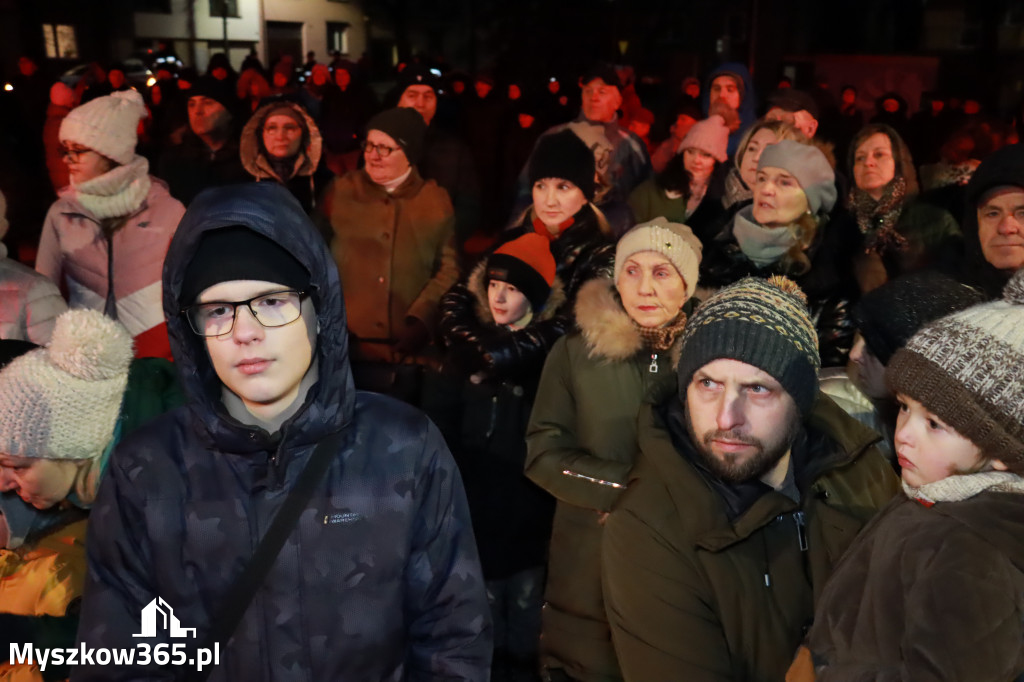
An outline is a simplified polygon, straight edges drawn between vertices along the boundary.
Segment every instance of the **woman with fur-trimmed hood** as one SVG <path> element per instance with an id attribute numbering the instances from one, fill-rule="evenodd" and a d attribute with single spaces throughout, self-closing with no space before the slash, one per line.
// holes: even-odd
<path id="1" fill-rule="evenodd" d="M 284 184 L 298 200 L 308 214 L 312 214 L 317 196 L 330 179 L 330 172 L 321 167 L 322 138 L 316 123 L 300 104 L 284 101 L 274 101 L 259 108 L 249 120 L 242 132 L 240 143 L 240 159 L 245 170 L 257 181 L 271 180 Z"/>
<path id="2" fill-rule="evenodd" d="M 524 437 L 543 363 L 552 345 L 571 327 L 571 320 L 561 309 L 567 298 L 547 238 L 530 232 L 505 243 L 476 265 L 465 282 L 454 286 L 441 301 L 441 329 L 448 351 L 439 389 L 431 392 L 431 404 L 423 405 L 443 433 L 459 465 L 466 489 L 496 631 L 494 679 L 504 679 L 499 671 L 527 675 L 536 671 L 545 565 L 555 501 L 522 475 L 526 451 Z"/>
<path id="3" fill-rule="evenodd" d="M 621 680 L 601 597 L 600 545 L 604 519 L 626 485 L 636 449 L 636 415 L 646 393 L 674 380 L 679 338 L 687 320 L 684 307 L 696 291 L 702 244 L 687 226 L 658 218 L 635 227 L 618 241 L 612 278 L 602 277 L 583 284 L 577 296 L 575 310 L 578 331 L 556 342 L 543 370 L 527 434 L 526 476 L 556 498 L 544 607 L 541 661 L 544 670 L 560 672 L 573 680 Z"/>

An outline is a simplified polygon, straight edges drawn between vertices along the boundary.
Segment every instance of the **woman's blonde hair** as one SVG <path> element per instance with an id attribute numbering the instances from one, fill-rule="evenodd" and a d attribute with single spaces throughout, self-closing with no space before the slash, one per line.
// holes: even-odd
<path id="1" fill-rule="evenodd" d="M 785 269 L 787 274 L 795 276 L 806 274 L 811 269 L 811 263 L 806 251 L 813 242 L 823 224 L 828 218 L 827 213 L 817 217 L 809 212 L 805 212 L 792 223 L 784 228 L 790 231 L 796 238 L 794 245 L 784 254 L 780 262 Z"/>
<path id="2" fill-rule="evenodd" d="M 747 146 L 754 135 L 761 130 L 766 129 L 772 131 L 778 141 L 785 140 L 793 140 L 806 143 L 807 139 L 804 134 L 791 124 L 776 120 L 767 120 L 762 118 L 754 122 L 741 138 L 734 158 L 734 166 L 739 172 Z"/>

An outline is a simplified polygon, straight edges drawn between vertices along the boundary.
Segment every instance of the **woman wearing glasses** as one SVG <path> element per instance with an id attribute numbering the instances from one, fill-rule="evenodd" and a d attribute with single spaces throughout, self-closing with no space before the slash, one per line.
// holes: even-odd
<path id="1" fill-rule="evenodd" d="M 149 174 L 148 161 L 135 153 L 138 122 L 147 115 L 141 96 L 133 89 L 98 98 L 71 111 L 61 125 L 59 136 L 70 177 L 70 186 L 61 189 L 44 222 L 35 268 L 58 284 L 65 293 L 71 307 L 99 310 L 124 324 L 132 336 L 136 357 L 171 357 L 161 306 L 161 275 L 167 246 L 184 212 L 184 206 L 170 195 L 165 184 Z"/>
<path id="2" fill-rule="evenodd" d="M 240 141 L 240 159 L 245 170 L 257 181 L 275 181 L 285 185 L 298 200 L 308 214 L 312 213 L 319 193 L 331 178 L 331 174 L 321 162 L 322 136 L 314 121 L 300 104 L 283 101 L 276 101 L 265 105 L 255 112 L 243 129 Z"/>
<path id="3" fill-rule="evenodd" d="M 333 254 L 342 278 L 350 336 L 353 371 L 357 387 L 392 395 L 418 404 L 422 367 L 438 354 L 432 342 L 440 298 L 458 280 L 453 208 L 447 192 L 431 180 L 423 180 L 416 166 L 421 154 L 426 125 L 415 109 L 396 108 L 382 112 L 369 121 L 363 155 L 365 166 L 336 179 L 326 192 L 320 208 L 331 229 Z"/>

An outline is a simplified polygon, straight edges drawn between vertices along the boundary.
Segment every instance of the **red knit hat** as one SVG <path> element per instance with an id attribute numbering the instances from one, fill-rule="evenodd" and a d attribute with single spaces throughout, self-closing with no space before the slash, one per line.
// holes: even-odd
<path id="1" fill-rule="evenodd" d="M 532 231 L 502 245 L 488 259 L 486 281 L 494 279 L 506 282 L 515 286 L 526 295 L 535 311 L 539 310 L 546 302 L 556 275 L 556 263 L 549 246 L 549 240 Z"/>

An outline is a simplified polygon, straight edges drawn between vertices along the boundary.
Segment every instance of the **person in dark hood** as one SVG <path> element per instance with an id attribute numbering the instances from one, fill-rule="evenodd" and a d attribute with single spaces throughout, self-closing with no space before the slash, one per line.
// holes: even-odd
<path id="1" fill-rule="evenodd" d="M 734 154 L 741 138 L 746 130 L 756 119 L 757 102 L 749 72 L 745 66 L 739 63 L 724 63 L 710 73 L 707 79 L 707 87 L 702 94 L 702 108 L 705 115 L 719 114 L 723 117 L 730 132 L 727 152 L 730 157 Z"/>
<path id="2" fill-rule="evenodd" d="M 1014 273 L 1024 265 L 1024 219 L 1020 218 L 1024 210 L 1024 145 L 1010 145 L 995 152 L 985 159 L 974 173 L 966 187 L 967 205 L 963 227 L 966 251 L 961 274 L 961 280 L 983 289 L 990 298 L 998 297 L 1002 288 Z"/>
<path id="3" fill-rule="evenodd" d="M 220 663 L 209 680 L 486 680 L 492 649 L 488 608 L 461 479 L 439 432 L 421 412 L 385 397 L 354 391 L 349 362 L 345 307 L 339 275 L 326 246 L 296 200 L 278 183 L 256 183 L 212 189 L 196 197 L 169 249 L 163 284 L 163 304 L 188 405 L 157 419 L 125 440 L 114 452 L 93 511 L 95 522 L 88 542 L 89 566 L 80 632 L 83 647 L 133 648 L 142 610 L 156 598 L 172 609 L 181 627 L 196 628 L 196 639 L 184 641 L 189 656 L 211 634 L 243 568 L 318 447 L 333 453 L 304 511 L 234 631 L 222 637 Z M 81 680 L 134 679 L 156 675 L 156 668 L 138 664 L 128 667 L 79 666 Z"/>

